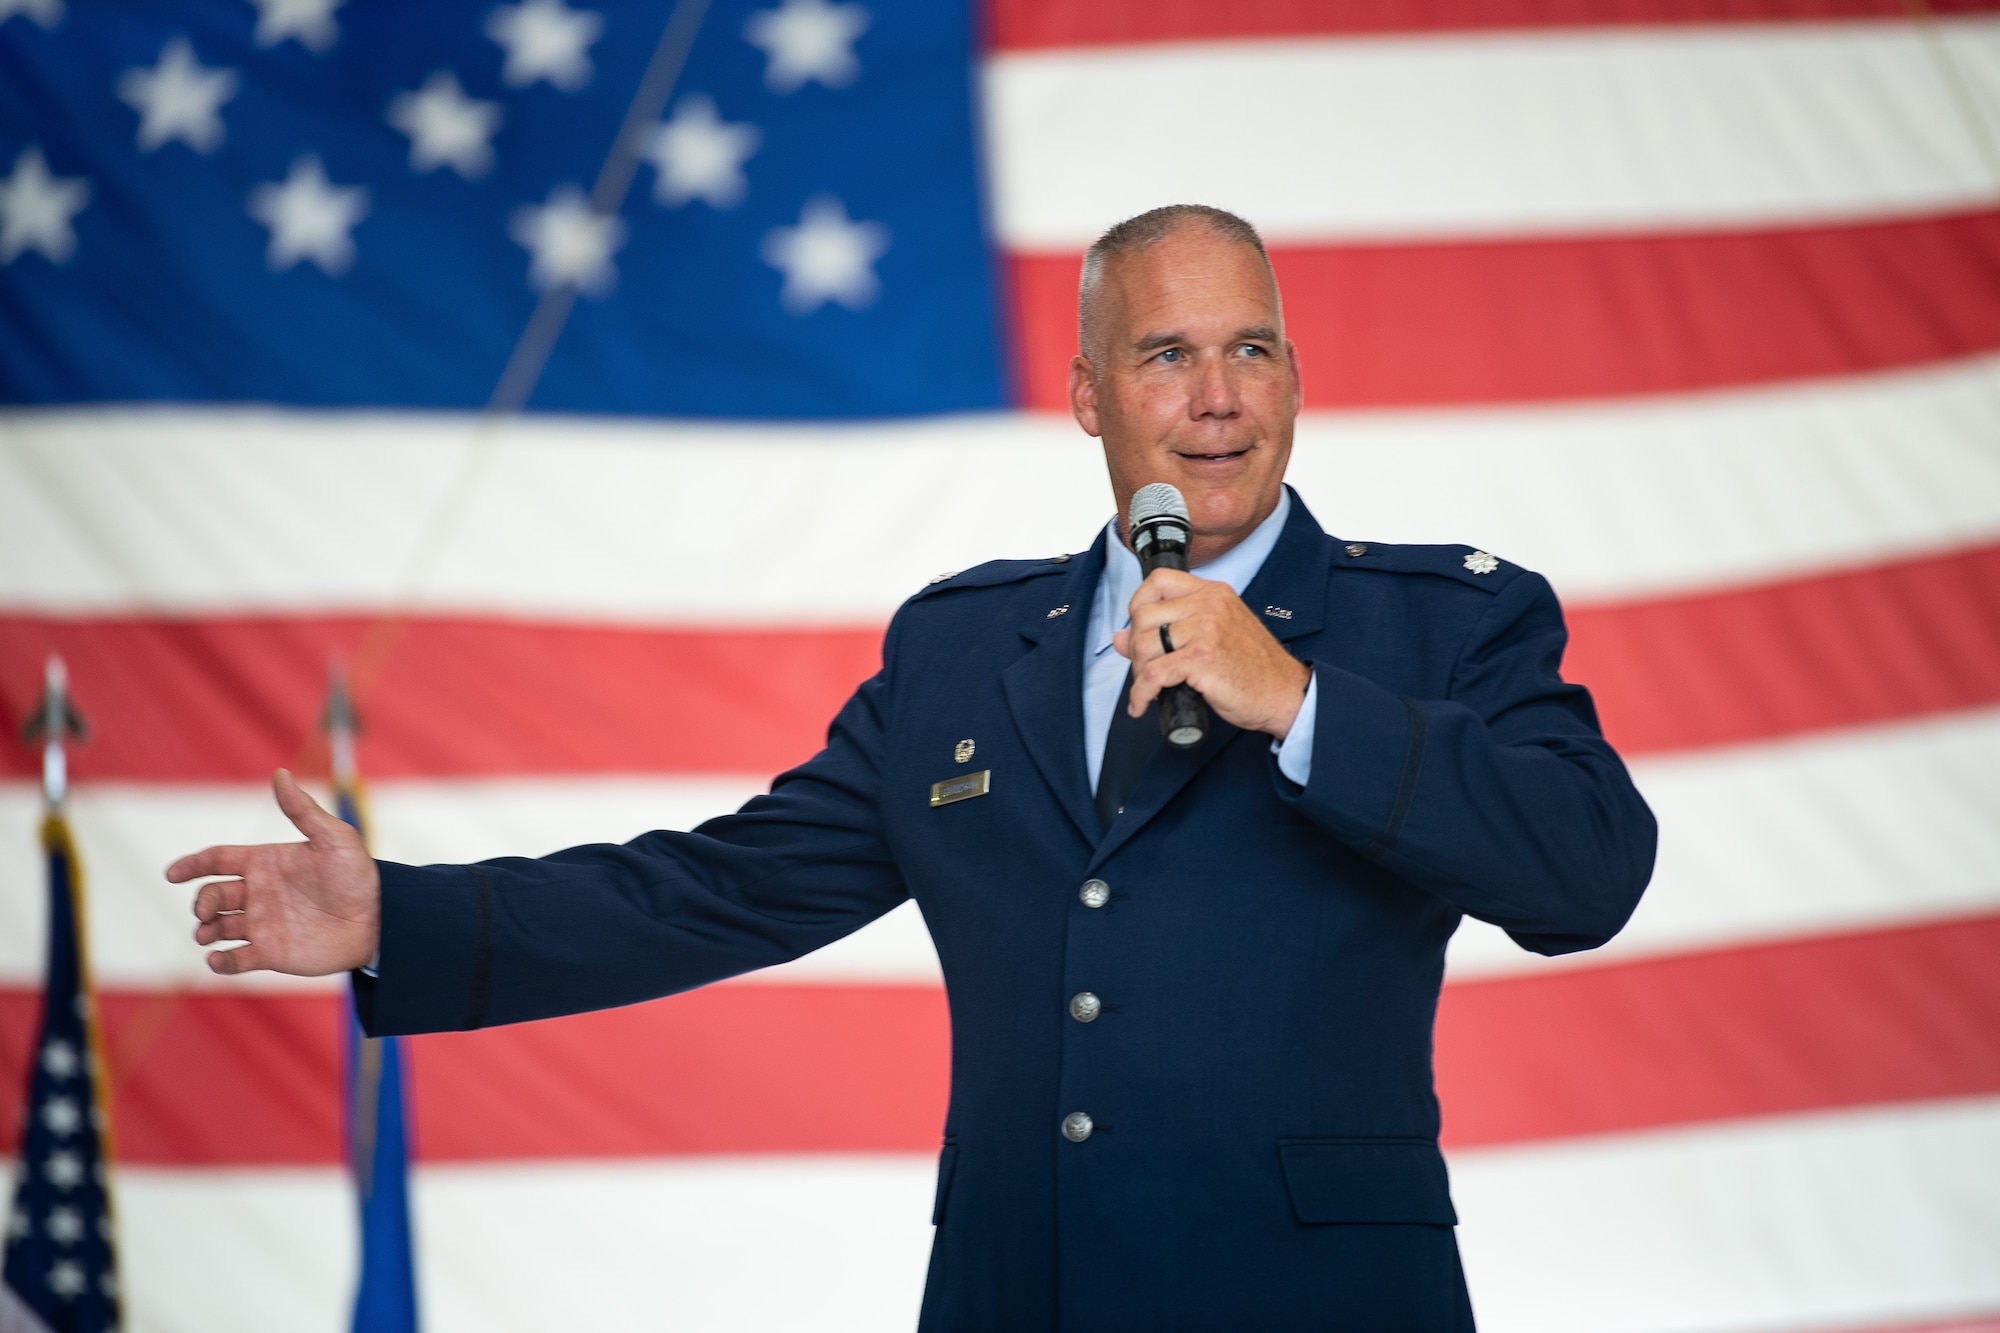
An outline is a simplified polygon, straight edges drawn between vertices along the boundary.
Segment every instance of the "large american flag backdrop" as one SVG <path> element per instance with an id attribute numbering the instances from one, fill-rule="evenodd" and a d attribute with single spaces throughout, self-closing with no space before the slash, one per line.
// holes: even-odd
<path id="1" fill-rule="evenodd" d="M 942 569 L 1081 548 L 1110 510 L 1097 452 L 1062 406 L 1079 251 L 1106 223 L 1165 201 L 1216 202 L 1255 220 L 1272 244 L 1307 390 L 1291 478 L 1331 532 L 1372 541 L 1470 541 L 1550 575 L 1571 615 L 1570 677 L 1588 684 L 1663 828 L 1657 877 L 1629 930 L 1596 954 L 1539 960 L 1472 922 L 1454 940 L 1435 1053 L 1465 1258 L 1483 1326 L 1504 1333 L 2000 1328 L 2000 16 L 1944 0 L 1365 0 L 1342 4 L 996 0 L 981 13 L 921 0 L 716 0 L 705 8 L 607 0 L 0 0 L 0 712 L 18 726 L 58 650 L 97 737 L 73 762 L 113 1111 L 121 1278 L 134 1331 L 343 1328 L 356 1248 L 341 1152 L 341 1016 L 335 983 L 208 977 L 163 863 L 200 844 L 286 836 L 263 783 L 277 764 L 325 773 L 315 736 L 330 657 L 345 659 L 359 696 L 379 855 L 424 863 L 619 839 L 727 810 L 812 751 L 899 601 Z M 813 958 L 623 1012 L 409 1042 L 421 1300 L 433 1330 L 894 1328 L 915 1318 L 950 1049 L 942 987 L 920 920 L 908 907 Z M 41 967 L 44 900 L 32 753 L 0 756 L 0 1140 L 12 1145 Z"/>

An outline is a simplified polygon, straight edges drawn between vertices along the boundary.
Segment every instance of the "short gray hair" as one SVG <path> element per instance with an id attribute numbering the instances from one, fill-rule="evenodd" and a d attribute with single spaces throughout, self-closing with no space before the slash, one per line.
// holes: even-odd
<path id="1" fill-rule="evenodd" d="M 1078 308 L 1079 349 L 1086 358 L 1096 362 L 1101 349 L 1092 347 L 1089 325 L 1109 259 L 1143 250 L 1190 224 L 1201 225 L 1219 238 L 1244 244 L 1255 250 L 1269 270 L 1269 255 L 1255 227 L 1242 217 L 1222 209 L 1200 204 L 1176 204 L 1159 207 L 1119 222 L 1107 230 L 1086 250 L 1079 287 Z"/>

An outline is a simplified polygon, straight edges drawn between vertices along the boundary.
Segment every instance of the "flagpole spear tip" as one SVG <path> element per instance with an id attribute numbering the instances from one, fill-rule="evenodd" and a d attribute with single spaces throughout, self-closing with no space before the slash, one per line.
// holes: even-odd
<path id="1" fill-rule="evenodd" d="M 355 741 L 361 729 L 360 719 L 351 696 L 343 663 L 337 655 L 329 658 L 327 702 L 322 717 L 322 728 L 329 744 L 331 776 L 337 785 L 350 785 L 357 775 Z"/>
<path id="2" fill-rule="evenodd" d="M 52 812 L 60 809 L 67 794 L 68 780 L 65 743 L 72 738 L 82 744 L 88 740 L 88 725 L 69 697 L 67 668 L 59 654 L 52 652 L 47 659 L 42 697 L 22 728 L 22 740 L 28 745 L 41 744 L 43 751 L 43 793 L 46 805 Z"/>

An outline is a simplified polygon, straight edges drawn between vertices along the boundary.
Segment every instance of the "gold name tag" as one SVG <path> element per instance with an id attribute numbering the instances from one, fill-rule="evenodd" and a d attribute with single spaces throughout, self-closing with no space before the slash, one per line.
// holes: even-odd
<path id="1" fill-rule="evenodd" d="M 988 794 L 990 774 L 990 768 L 932 784 L 929 805 L 937 807 Z"/>

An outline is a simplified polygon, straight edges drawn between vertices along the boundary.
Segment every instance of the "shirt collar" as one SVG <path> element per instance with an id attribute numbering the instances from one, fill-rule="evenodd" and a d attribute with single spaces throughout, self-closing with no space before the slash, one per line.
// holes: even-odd
<path id="1" fill-rule="evenodd" d="M 1115 517 L 1107 526 L 1105 570 L 1099 581 L 1092 619 L 1097 632 L 1092 643 L 1093 656 L 1111 649 L 1113 632 L 1129 625 L 1129 604 L 1142 579 L 1138 559 L 1122 544 Z M 1201 578 L 1228 583 L 1240 597 L 1258 573 L 1281 535 L 1291 507 L 1290 489 L 1284 488 L 1272 513 L 1249 536 L 1214 561 L 1189 571 Z"/>

